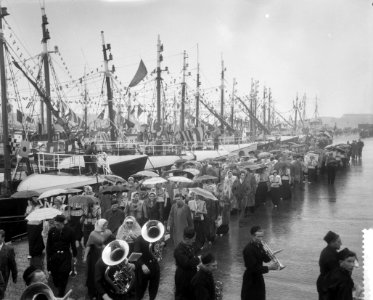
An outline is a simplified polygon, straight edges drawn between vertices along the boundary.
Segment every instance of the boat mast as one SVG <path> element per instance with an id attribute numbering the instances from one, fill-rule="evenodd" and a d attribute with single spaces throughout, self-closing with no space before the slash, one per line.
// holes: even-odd
<path id="1" fill-rule="evenodd" d="M 47 28 L 48 22 L 44 6 L 41 7 L 42 13 L 42 32 L 43 36 L 42 41 L 43 48 L 42 57 L 44 69 L 44 73 L 45 91 L 47 97 L 50 97 L 50 79 L 49 62 L 48 41 L 50 38 L 49 30 Z M 52 116 L 51 111 L 47 108 L 47 133 L 48 143 L 51 143 L 53 138 L 52 133 Z M 44 105 L 42 102 L 41 107 L 42 123 L 44 127 Z"/>
<path id="2" fill-rule="evenodd" d="M 263 92 L 263 125 L 266 126 L 266 106 L 267 90 L 265 86 L 264 85 Z"/>
<path id="3" fill-rule="evenodd" d="M 307 120 L 306 119 L 306 98 L 307 100 L 306 92 L 303 97 L 303 106 L 302 104 L 303 110 L 303 121 Z"/>
<path id="4" fill-rule="evenodd" d="M 199 125 L 199 109 L 200 91 L 200 87 L 201 83 L 200 80 L 199 67 L 200 69 L 199 60 L 199 48 L 197 43 L 197 73 L 196 90 L 196 120 L 195 124 L 197 128 Z"/>
<path id="5" fill-rule="evenodd" d="M 160 126 L 161 122 L 161 79 L 162 81 L 161 74 L 162 71 L 161 66 L 161 62 L 163 61 L 163 57 L 161 53 L 163 52 L 163 44 L 161 44 L 160 37 L 160 35 L 158 35 L 157 50 L 157 75 L 156 80 L 157 100 L 157 122 Z"/>
<path id="6" fill-rule="evenodd" d="M 180 120 L 180 130 L 182 131 L 184 130 L 185 116 L 185 101 L 186 87 L 185 78 L 186 68 L 187 66 L 186 61 L 187 55 L 185 50 L 184 49 L 183 56 L 183 67 L 182 84 L 181 82 L 182 88 L 181 109 Z"/>
<path id="7" fill-rule="evenodd" d="M 225 70 L 224 65 L 223 56 L 221 53 L 221 65 L 222 69 L 221 74 L 221 110 L 220 114 L 223 121 L 224 118 L 224 87 L 225 89 L 224 82 L 224 74 Z M 224 125 L 224 124 L 221 120 L 221 128 L 223 131 Z"/>
<path id="8" fill-rule="evenodd" d="M 297 123 L 298 107 L 298 93 L 296 96 L 296 101 L 294 105 L 295 114 L 294 129 L 294 133 L 296 133 L 297 129 Z"/>
<path id="9" fill-rule="evenodd" d="M 233 129 L 234 127 L 234 108 L 235 92 L 235 86 L 237 83 L 235 78 L 233 78 L 233 83 L 231 103 L 231 115 L 230 122 Z"/>
<path id="10" fill-rule="evenodd" d="M 84 101 L 85 105 L 84 110 L 84 119 L 85 127 L 84 131 L 87 136 L 88 128 L 88 93 L 87 89 L 86 74 L 86 67 L 84 67 Z"/>
<path id="11" fill-rule="evenodd" d="M 107 50 L 111 50 L 111 45 L 109 44 L 105 44 L 104 36 L 104 32 L 102 30 L 101 33 L 102 41 L 102 45 L 104 60 L 104 68 L 106 83 L 107 90 L 108 106 L 110 125 L 110 130 L 111 140 L 114 141 L 116 140 L 115 125 L 114 119 L 113 102 L 113 97 L 110 79 L 111 81 L 111 72 L 109 71 L 108 62 L 113 59 L 112 54 L 107 55 Z"/>
<path id="12" fill-rule="evenodd" d="M 270 131 L 271 129 L 271 103 L 272 97 L 271 92 L 271 88 L 269 88 L 268 91 L 268 123 L 267 127 Z"/>
<path id="13" fill-rule="evenodd" d="M 0 65 L 1 87 L 2 111 L 3 138 L 4 156 L 4 181 L 5 193 L 8 194 L 10 190 L 11 172 L 11 168 L 10 149 L 9 142 L 8 119 L 8 114 L 7 109 L 8 103 L 7 94 L 6 77 L 5 66 L 4 49 L 5 39 L 2 24 L 3 18 L 8 15 L 6 7 L 2 7 L 0 2 L 0 37 L 1 41 L 0 50 Z"/>

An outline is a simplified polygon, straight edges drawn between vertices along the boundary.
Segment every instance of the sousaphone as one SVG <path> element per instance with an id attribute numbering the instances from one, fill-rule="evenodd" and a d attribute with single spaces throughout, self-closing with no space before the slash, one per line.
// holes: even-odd
<path id="1" fill-rule="evenodd" d="M 149 249 L 155 258 L 159 261 L 162 259 L 162 253 L 165 242 L 163 241 L 163 237 L 165 232 L 165 228 L 164 226 L 160 221 L 156 220 L 148 220 L 143 226 L 141 232 L 142 237 L 151 244 L 149 244 Z"/>

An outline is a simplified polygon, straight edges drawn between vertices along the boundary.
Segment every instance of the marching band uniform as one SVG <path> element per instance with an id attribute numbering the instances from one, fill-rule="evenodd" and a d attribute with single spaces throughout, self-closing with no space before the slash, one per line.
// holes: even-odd
<path id="1" fill-rule="evenodd" d="M 149 243 L 140 235 L 135 241 L 134 252 L 141 253 L 143 254 L 137 261 L 138 268 L 137 269 L 136 295 L 136 299 L 141 300 L 143 297 L 148 286 L 149 298 L 150 300 L 154 300 L 157 294 L 160 280 L 160 267 L 157 259 L 150 251 L 149 247 Z M 145 275 L 143 268 L 147 267 L 151 273 Z"/>
<path id="2" fill-rule="evenodd" d="M 243 279 L 243 283 L 241 293 L 241 300 L 265 300 L 265 285 L 264 281 L 263 274 L 268 273 L 269 270 L 267 266 L 263 266 L 263 262 L 270 262 L 271 260 L 260 243 L 255 243 L 254 241 L 250 241 L 245 248 L 243 252 L 243 256 L 245 264 L 246 269 L 244 273 Z"/>
<path id="3" fill-rule="evenodd" d="M 74 259 L 77 255 L 77 251 L 75 243 L 75 238 L 73 230 L 68 226 L 64 225 L 60 230 L 56 227 L 51 228 L 48 234 L 47 246 L 46 250 L 47 254 L 47 268 L 51 273 L 53 280 L 54 285 L 58 288 L 58 295 L 56 296 L 62 297 L 64 296 L 66 287 L 68 281 L 69 273 L 71 269 L 71 262 L 72 258 L 70 250 L 71 247 L 72 252 Z M 54 219 L 58 222 L 62 223 L 62 225 L 65 220 L 65 216 L 59 215 Z"/>
<path id="4" fill-rule="evenodd" d="M 105 273 L 108 266 L 103 262 L 102 258 L 100 258 L 97 262 L 95 266 L 95 280 L 96 288 L 98 295 L 98 300 L 104 300 L 108 299 L 107 296 L 108 296 L 113 300 L 124 300 L 131 299 L 130 295 L 128 294 L 116 294 L 114 290 L 107 281 L 105 277 Z"/>
<path id="5" fill-rule="evenodd" d="M 191 287 L 191 280 L 197 272 L 197 265 L 199 265 L 200 261 L 196 254 L 195 245 L 189 245 L 184 242 L 180 242 L 174 251 L 174 256 L 176 261 L 175 284 L 176 291 L 175 292 L 175 300 L 186 300 L 193 299 L 193 291 Z"/>

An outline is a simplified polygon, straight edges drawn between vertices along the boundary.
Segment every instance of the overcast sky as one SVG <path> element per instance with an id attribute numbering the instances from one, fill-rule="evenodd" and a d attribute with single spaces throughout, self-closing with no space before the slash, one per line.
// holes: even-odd
<path id="1" fill-rule="evenodd" d="M 74 78 L 81 77 L 85 65 L 93 70 L 103 64 L 100 31 L 104 30 L 106 42 L 111 44 L 118 77 L 125 83 L 129 83 L 136 70 L 139 60 L 143 59 L 149 71 L 156 67 L 156 41 L 159 33 L 164 47 L 164 66 L 168 66 L 173 77 L 180 80 L 182 64 L 182 51 L 187 50 L 190 72 L 195 72 L 197 46 L 198 42 L 202 79 L 202 88 L 219 87 L 222 54 L 224 59 L 227 89 L 231 92 L 233 77 L 238 81 L 237 90 L 239 95 L 249 94 L 251 77 L 259 81 L 262 89 L 263 85 L 271 88 L 277 109 L 282 112 L 289 111 L 297 92 L 301 95 L 307 93 L 307 114 L 312 116 L 316 95 L 319 100 L 319 115 L 340 117 L 343 113 L 373 113 L 373 6 L 370 0 L 130 0 L 124 1 L 116 0 L 46 0 L 45 5 L 49 23 L 48 27 L 51 35 L 50 49 L 57 45 Z M 40 0 L 8 0 L 2 2 L 10 14 L 6 19 L 32 56 L 41 51 L 41 21 Z"/>

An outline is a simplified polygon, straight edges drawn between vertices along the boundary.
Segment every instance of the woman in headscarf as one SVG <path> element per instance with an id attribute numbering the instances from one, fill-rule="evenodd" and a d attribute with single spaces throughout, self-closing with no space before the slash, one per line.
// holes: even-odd
<path id="1" fill-rule="evenodd" d="M 146 220 L 147 216 L 147 213 L 143 200 L 140 200 L 140 196 L 138 192 L 133 192 L 131 198 L 131 202 L 127 205 L 125 213 L 126 216 L 131 216 L 135 218 L 140 225 L 142 225 L 145 218 Z"/>
<path id="2" fill-rule="evenodd" d="M 101 218 L 101 209 L 100 205 L 96 202 L 97 203 L 90 203 L 86 206 L 83 207 L 83 216 L 81 217 L 81 221 L 83 225 L 83 240 L 84 246 L 86 245 L 89 237 L 90 233 L 94 230 L 96 222 Z"/>
<path id="3" fill-rule="evenodd" d="M 141 227 L 134 217 L 133 216 L 129 216 L 127 217 L 126 217 L 122 225 L 119 227 L 116 238 L 117 239 L 123 240 L 127 242 L 129 246 L 129 254 L 131 254 L 133 250 L 134 246 L 134 243 L 137 237 L 141 235 Z"/>
<path id="4" fill-rule="evenodd" d="M 227 173 L 227 175 L 224 180 L 223 187 L 223 197 L 225 197 L 230 200 L 231 206 L 229 209 L 238 209 L 237 204 L 237 200 L 236 200 L 232 191 L 232 187 L 234 182 L 237 178 L 236 175 L 235 177 L 230 169 Z"/>
<path id="5" fill-rule="evenodd" d="M 102 251 L 105 245 L 114 239 L 111 231 L 107 227 L 108 223 L 106 219 L 100 219 L 96 221 L 94 230 L 90 234 L 86 246 L 83 261 L 87 266 L 87 274 L 86 285 L 88 289 L 88 293 L 91 300 L 96 296 L 95 279 L 95 265 L 101 256 Z"/>
<path id="6" fill-rule="evenodd" d="M 159 215 L 159 210 L 158 212 L 156 193 L 154 192 L 150 192 L 148 196 L 144 202 L 147 216 L 148 221 L 149 220 L 160 220 Z"/>

